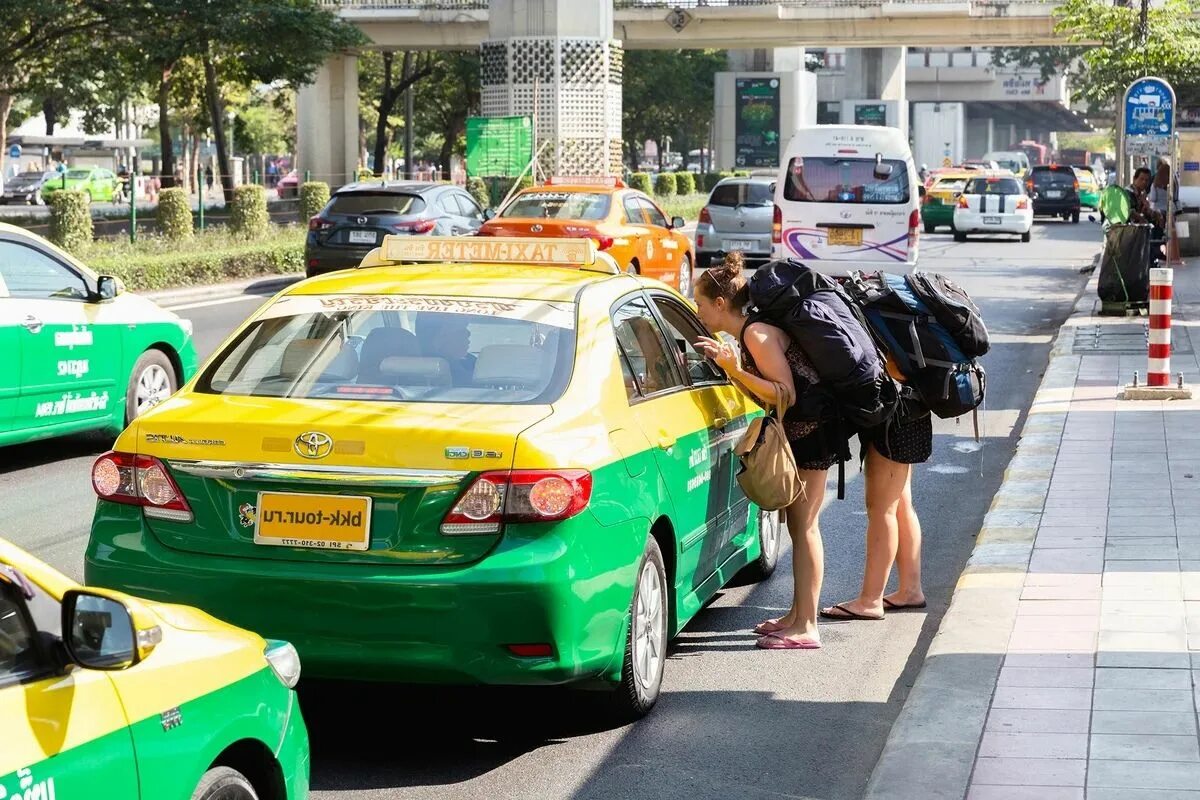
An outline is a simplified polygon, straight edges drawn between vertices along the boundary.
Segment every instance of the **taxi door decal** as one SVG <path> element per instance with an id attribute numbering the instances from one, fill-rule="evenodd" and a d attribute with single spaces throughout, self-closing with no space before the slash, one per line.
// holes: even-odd
<path id="1" fill-rule="evenodd" d="M 22 353 L 19 347 L 19 309 L 21 300 L 5 297 L 2 285 L 0 285 L 0 353 L 4 354 L 4 368 L 0 370 L 0 433 L 21 427 L 23 423 L 17 417 L 20 389 Z"/>

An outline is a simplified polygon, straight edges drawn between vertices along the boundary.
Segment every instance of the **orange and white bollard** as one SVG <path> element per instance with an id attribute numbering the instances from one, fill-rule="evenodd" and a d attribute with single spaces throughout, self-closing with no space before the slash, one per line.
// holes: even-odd
<path id="1" fill-rule="evenodd" d="M 1151 268 L 1150 273 L 1149 316 L 1149 334 L 1147 384 L 1150 387 L 1169 387 L 1170 375 L 1171 310 L 1173 287 L 1173 270 L 1169 268 Z"/>

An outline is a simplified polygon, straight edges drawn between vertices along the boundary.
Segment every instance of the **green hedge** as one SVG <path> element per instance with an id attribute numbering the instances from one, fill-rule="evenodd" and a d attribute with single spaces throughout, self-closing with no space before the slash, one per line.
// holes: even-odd
<path id="1" fill-rule="evenodd" d="M 494 176 L 483 176 L 481 179 L 487 188 L 490 200 L 488 207 L 497 208 L 511 189 L 516 179 L 510 177 Z M 519 179 L 519 187 L 523 189 L 533 186 L 533 178 L 527 175 Z"/>
<path id="2" fill-rule="evenodd" d="M 302 223 L 313 217 L 318 215 L 330 200 L 330 188 L 328 183 L 317 181 L 306 181 L 300 185 L 299 196 L 300 218 Z"/>
<path id="3" fill-rule="evenodd" d="M 270 221 L 267 209 L 265 188 L 255 185 L 243 185 L 235 188 L 229 225 L 234 234 L 245 239 L 255 239 L 263 237 L 269 228 Z"/>
<path id="4" fill-rule="evenodd" d="M 162 190 L 159 195 L 159 202 L 156 216 L 158 229 L 164 237 L 175 241 L 190 239 L 194 233 L 192 213 L 189 196 L 184 189 L 175 187 Z"/>
<path id="5" fill-rule="evenodd" d="M 652 182 L 648 173 L 642 172 L 635 172 L 630 175 L 628 184 L 630 188 L 649 194 L 652 192 Z"/>
<path id="6" fill-rule="evenodd" d="M 677 186 L 676 175 L 673 173 L 664 173 L 657 174 L 654 183 L 654 194 L 663 197 L 677 195 Z"/>
<path id="7" fill-rule="evenodd" d="M 157 254 L 91 258 L 88 264 L 98 272 L 118 276 L 130 290 L 139 291 L 212 284 L 264 275 L 302 273 L 304 269 L 304 246 L 302 238 L 295 241 L 273 241 L 195 252 L 171 252 Z"/>
<path id="8" fill-rule="evenodd" d="M 716 185 L 722 178 L 722 174 L 718 172 L 708 172 L 703 174 L 702 189 L 706 192 L 711 192 Z"/>
<path id="9" fill-rule="evenodd" d="M 676 193 L 680 195 L 688 195 L 696 193 L 697 189 L 696 185 L 695 176 L 689 171 L 685 171 L 675 173 L 676 183 Z"/>
<path id="10" fill-rule="evenodd" d="M 58 190 L 50 195 L 51 214 L 49 239 L 53 242 L 69 252 L 77 253 L 91 242 L 93 237 L 93 227 L 88 198 L 85 192 L 73 190 Z"/>
<path id="11" fill-rule="evenodd" d="M 481 207 L 485 209 L 493 207 L 490 192 L 486 183 L 482 178 L 476 177 L 470 177 L 467 182 L 466 189 Z"/>

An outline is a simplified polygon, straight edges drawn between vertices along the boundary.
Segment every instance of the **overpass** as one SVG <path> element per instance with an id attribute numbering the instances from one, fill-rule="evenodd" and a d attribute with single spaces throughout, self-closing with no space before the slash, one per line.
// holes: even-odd
<path id="1" fill-rule="evenodd" d="M 611 35 L 626 49 L 712 48 L 721 49 L 835 45 L 849 47 L 1013 46 L 1063 44 L 1063 37 L 1054 32 L 1053 0 L 615 0 Z M 324 5 L 337 8 L 340 15 L 363 30 L 377 48 L 385 49 L 474 49 L 489 38 L 490 13 L 487 0 L 321 0 Z"/>

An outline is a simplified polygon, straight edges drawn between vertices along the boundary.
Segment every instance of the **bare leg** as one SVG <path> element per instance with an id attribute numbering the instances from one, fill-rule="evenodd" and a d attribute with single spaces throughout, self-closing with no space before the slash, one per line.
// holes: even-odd
<path id="1" fill-rule="evenodd" d="M 898 463 L 883 457 L 872 444 L 867 451 L 865 471 L 867 523 L 865 567 L 861 592 L 857 598 L 823 610 L 827 618 L 852 618 L 850 614 L 881 618 L 884 612 L 883 596 L 892 566 L 896 560 L 900 535 L 900 511 L 905 490 L 910 485 L 911 465 Z"/>
<path id="2" fill-rule="evenodd" d="M 777 621 L 775 636 L 807 641 L 819 641 L 816 622 L 818 605 L 823 576 L 823 547 L 819 526 L 819 516 L 823 503 L 827 470 L 801 470 L 799 474 L 806 487 L 804 494 L 787 509 L 787 523 L 793 546 L 793 602 L 791 610 Z"/>
<path id="3" fill-rule="evenodd" d="M 919 605 L 926 602 L 922 587 L 921 566 L 921 555 L 922 533 L 919 520 L 912 502 L 911 473 L 905 484 L 898 508 L 898 551 L 896 561 L 898 577 L 898 590 L 886 598 L 889 602 L 896 605 Z"/>

